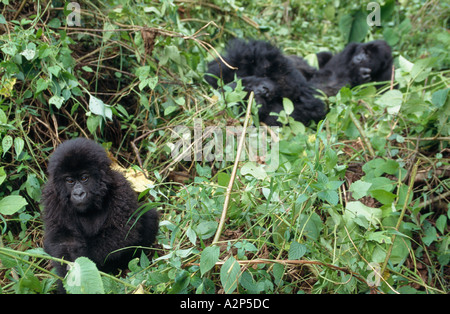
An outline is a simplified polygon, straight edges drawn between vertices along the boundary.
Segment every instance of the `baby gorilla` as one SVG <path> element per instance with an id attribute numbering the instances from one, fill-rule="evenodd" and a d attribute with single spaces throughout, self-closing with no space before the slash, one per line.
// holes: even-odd
<path id="1" fill-rule="evenodd" d="M 118 172 L 111 169 L 111 162 L 102 146 L 88 139 L 78 138 L 61 143 L 51 156 L 48 167 L 49 179 L 43 190 L 44 220 L 45 233 L 44 238 L 44 250 L 52 256 L 72 261 L 81 256 L 87 257 L 93 261 L 101 271 L 110 272 L 120 269 L 126 269 L 129 261 L 135 256 L 140 256 L 140 250 L 135 247 L 149 247 L 154 243 L 158 228 L 158 213 L 154 210 L 147 211 L 139 219 L 131 218 L 138 208 L 137 196 L 124 176 Z M 67 271 L 63 264 L 54 262 L 53 265 L 56 269 L 59 276 L 64 277 Z M 63 292 L 61 282 L 59 290 Z"/>
<path id="2" fill-rule="evenodd" d="M 260 121 L 270 125 L 279 125 L 277 118 L 269 113 L 273 112 L 278 113 L 283 109 L 283 98 L 288 98 L 293 102 L 294 110 L 290 116 L 296 120 L 306 124 L 312 120 L 317 122 L 324 118 L 326 112 L 324 103 L 316 97 L 317 93 L 299 70 L 295 66 L 295 60 L 283 55 L 279 49 L 267 42 L 252 40 L 247 42 L 236 38 L 228 44 L 223 58 L 230 65 L 237 68 L 237 70 L 230 69 L 221 61 L 213 61 L 207 66 L 209 75 L 205 77 L 206 81 L 215 88 L 218 88 L 217 78 L 222 79 L 224 84 L 233 84 L 235 77 L 240 78 L 246 90 L 255 92 L 255 102 L 261 106 L 258 113 Z"/>

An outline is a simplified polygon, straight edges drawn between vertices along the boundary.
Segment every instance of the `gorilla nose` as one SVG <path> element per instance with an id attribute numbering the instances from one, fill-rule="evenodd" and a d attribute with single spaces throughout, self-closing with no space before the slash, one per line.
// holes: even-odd
<path id="1" fill-rule="evenodd" d="M 82 190 L 78 190 L 80 191 L 73 191 L 72 196 L 72 200 L 75 202 L 83 202 L 86 197 L 86 192 Z"/>

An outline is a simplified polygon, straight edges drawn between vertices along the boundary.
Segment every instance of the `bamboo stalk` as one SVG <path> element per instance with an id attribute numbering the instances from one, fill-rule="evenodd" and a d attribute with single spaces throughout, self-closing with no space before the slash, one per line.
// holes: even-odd
<path id="1" fill-rule="evenodd" d="M 240 157 L 245 140 L 245 135 L 249 120 L 251 112 L 252 103 L 253 103 L 254 94 L 255 93 L 251 92 L 248 101 L 247 110 L 245 118 L 241 137 L 237 148 L 237 152 L 229 183 L 226 191 L 226 195 L 224 203 L 221 217 L 218 228 L 215 235 L 214 239 L 211 245 L 216 245 L 218 242 L 223 229 L 226 217 L 232 189 L 236 175 Z"/>

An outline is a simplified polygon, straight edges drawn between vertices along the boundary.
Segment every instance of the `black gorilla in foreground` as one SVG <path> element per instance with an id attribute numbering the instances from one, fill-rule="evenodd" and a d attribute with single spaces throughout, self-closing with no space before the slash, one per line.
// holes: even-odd
<path id="1" fill-rule="evenodd" d="M 102 146 L 88 139 L 78 138 L 61 143 L 51 156 L 48 167 L 49 179 L 43 190 L 44 220 L 45 233 L 44 238 L 44 250 L 52 256 L 72 261 L 81 256 L 89 257 L 101 271 L 109 272 L 127 268 L 128 263 L 134 255 L 140 256 L 140 250 L 135 247 L 149 247 L 154 243 L 158 228 L 158 214 L 154 209 L 148 211 L 136 220 L 133 215 L 138 208 L 137 196 L 124 176 L 110 168 L 111 162 Z M 56 262 L 52 264 L 60 276 L 64 277 L 67 271 L 65 265 Z M 60 282 L 60 292 L 64 291 Z"/>
<path id="2" fill-rule="evenodd" d="M 224 84 L 230 84 L 236 77 L 241 79 L 246 90 L 254 92 L 256 103 L 261 105 L 259 112 L 260 120 L 269 125 L 278 125 L 276 116 L 270 116 L 270 112 L 279 112 L 283 109 L 282 98 L 288 98 L 294 103 L 294 111 L 291 116 L 296 120 L 306 124 L 312 120 L 317 122 L 325 117 L 326 111 L 324 103 L 315 97 L 317 94 L 315 89 L 321 90 L 329 96 L 337 94 L 340 89 L 347 85 L 353 87 L 365 83 L 387 81 L 391 79 L 392 69 L 392 59 L 391 49 L 386 42 L 378 40 L 364 44 L 354 43 L 348 44 L 343 51 L 333 56 L 331 52 L 321 52 L 317 54 L 319 69 L 312 67 L 301 57 L 283 55 L 280 50 L 267 42 L 253 40 L 248 42 L 238 39 L 230 42 L 223 57 L 226 62 L 238 70 L 232 70 L 220 61 L 213 61 L 209 63 L 206 79 L 214 88 L 218 88 L 217 79 L 222 79 Z"/>
<path id="3" fill-rule="evenodd" d="M 236 38 L 228 44 L 223 58 L 229 64 L 237 68 L 237 70 L 230 69 L 221 61 L 213 61 L 209 64 L 208 71 L 209 75 L 204 78 L 215 88 L 219 87 L 217 82 L 218 78 L 222 79 L 224 84 L 228 84 L 234 81 L 235 76 L 241 79 L 246 90 L 254 92 L 256 103 L 261 105 L 259 112 L 259 120 L 269 125 L 278 125 L 277 117 L 269 114 L 273 112 L 278 113 L 283 109 L 283 98 L 288 98 L 293 102 L 294 110 L 291 116 L 296 120 L 306 124 L 311 121 L 319 121 L 324 118 L 326 112 L 324 103 L 316 97 L 317 93 L 301 72 L 295 67 L 295 61 L 283 55 L 280 50 L 267 42 L 254 40 L 247 42 Z"/>

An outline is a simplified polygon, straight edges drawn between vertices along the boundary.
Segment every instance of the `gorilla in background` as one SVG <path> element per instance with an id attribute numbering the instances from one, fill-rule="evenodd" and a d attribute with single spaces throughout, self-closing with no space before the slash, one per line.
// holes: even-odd
<path id="1" fill-rule="evenodd" d="M 111 169 L 111 162 L 102 146 L 89 139 L 79 138 L 63 142 L 52 154 L 48 165 L 49 179 L 43 190 L 44 219 L 44 248 L 47 253 L 54 257 L 72 261 L 81 256 L 87 257 L 96 263 L 97 267 L 104 272 L 112 272 L 118 269 L 126 269 L 130 260 L 134 256 L 140 256 L 140 251 L 136 246 L 149 247 L 154 243 L 158 228 L 158 213 L 152 209 L 138 218 L 134 217 L 130 219 L 138 208 L 137 195 L 123 175 Z M 59 276 L 64 277 L 67 272 L 65 265 L 55 262 L 53 264 Z M 64 293 L 63 284 L 59 283 L 59 291 Z"/>
<path id="2" fill-rule="evenodd" d="M 223 58 L 229 64 L 237 68 L 237 70 L 230 69 L 221 61 L 215 60 L 209 63 L 207 72 L 211 74 L 205 77 L 206 81 L 215 88 L 219 87 L 217 82 L 218 78 L 222 79 L 224 84 L 228 84 L 234 81 L 235 77 L 240 78 L 246 90 L 254 92 L 256 103 L 261 105 L 258 113 L 260 121 L 270 125 L 279 125 L 276 117 L 269 114 L 273 112 L 278 113 L 283 109 L 283 98 L 288 98 L 293 102 L 294 110 L 291 116 L 296 120 L 308 125 L 311 120 L 317 122 L 324 118 L 326 111 L 324 103 L 314 96 L 319 95 L 295 65 L 296 60 L 286 57 L 279 49 L 264 41 L 251 40 L 247 42 L 236 38 L 228 44 Z"/>
<path id="3" fill-rule="evenodd" d="M 332 52 L 321 52 L 317 54 L 319 69 L 311 66 L 302 58 L 294 55 L 284 56 L 279 49 L 264 41 L 253 41 L 246 42 L 236 38 L 228 44 L 224 58 L 227 63 L 237 68 L 237 70 L 230 69 L 223 62 L 213 61 L 209 63 L 207 72 L 212 75 L 206 76 L 207 83 L 218 89 L 217 78 L 221 78 L 224 83 L 234 87 L 233 79 L 240 78 L 246 90 L 254 92 L 256 103 L 261 105 L 259 112 L 260 121 L 264 122 L 269 125 L 278 125 L 276 116 L 270 116 L 270 112 L 279 112 L 283 109 L 282 98 L 287 97 L 294 103 L 294 111 L 291 116 L 296 120 L 306 124 L 312 120 L 316 122 L 324 118 L 326 111 L 324 103 L 316 98 L 316 93 L 314 89 L 319 89 L 329 96 L 336 95 L 342 87 L 348 85 L 352 87 L 365 83 L 387 81 L 391 80 L 393 59 L 390 46 L 384 41 L 378 40 L 363 44 L 357 43 L 351 43 L 341 52 L 333 56 Z"/>
<path id="4" fill-rule="evenodd" d="M 313 86 L 321 90 L 329 96 L 336 95 L 342 87 L 347 85 L 353 87 L 370 82 L 382 82 L 391 80 L 393 59 L 390 46 L 384 41 L 380 40 L 376 40 L 368 43 L 351 43 L 347 45 L 343 51 L 333 56 L 330 52 L 321 52 L 317 54 L 319 66 L 318 70 L 309 66 L 302 58 L 294 56 L 294 57 L 303 61 L 297 61 L 296 66 L 303 73 L 308 73 L 308 79 Z"/>

